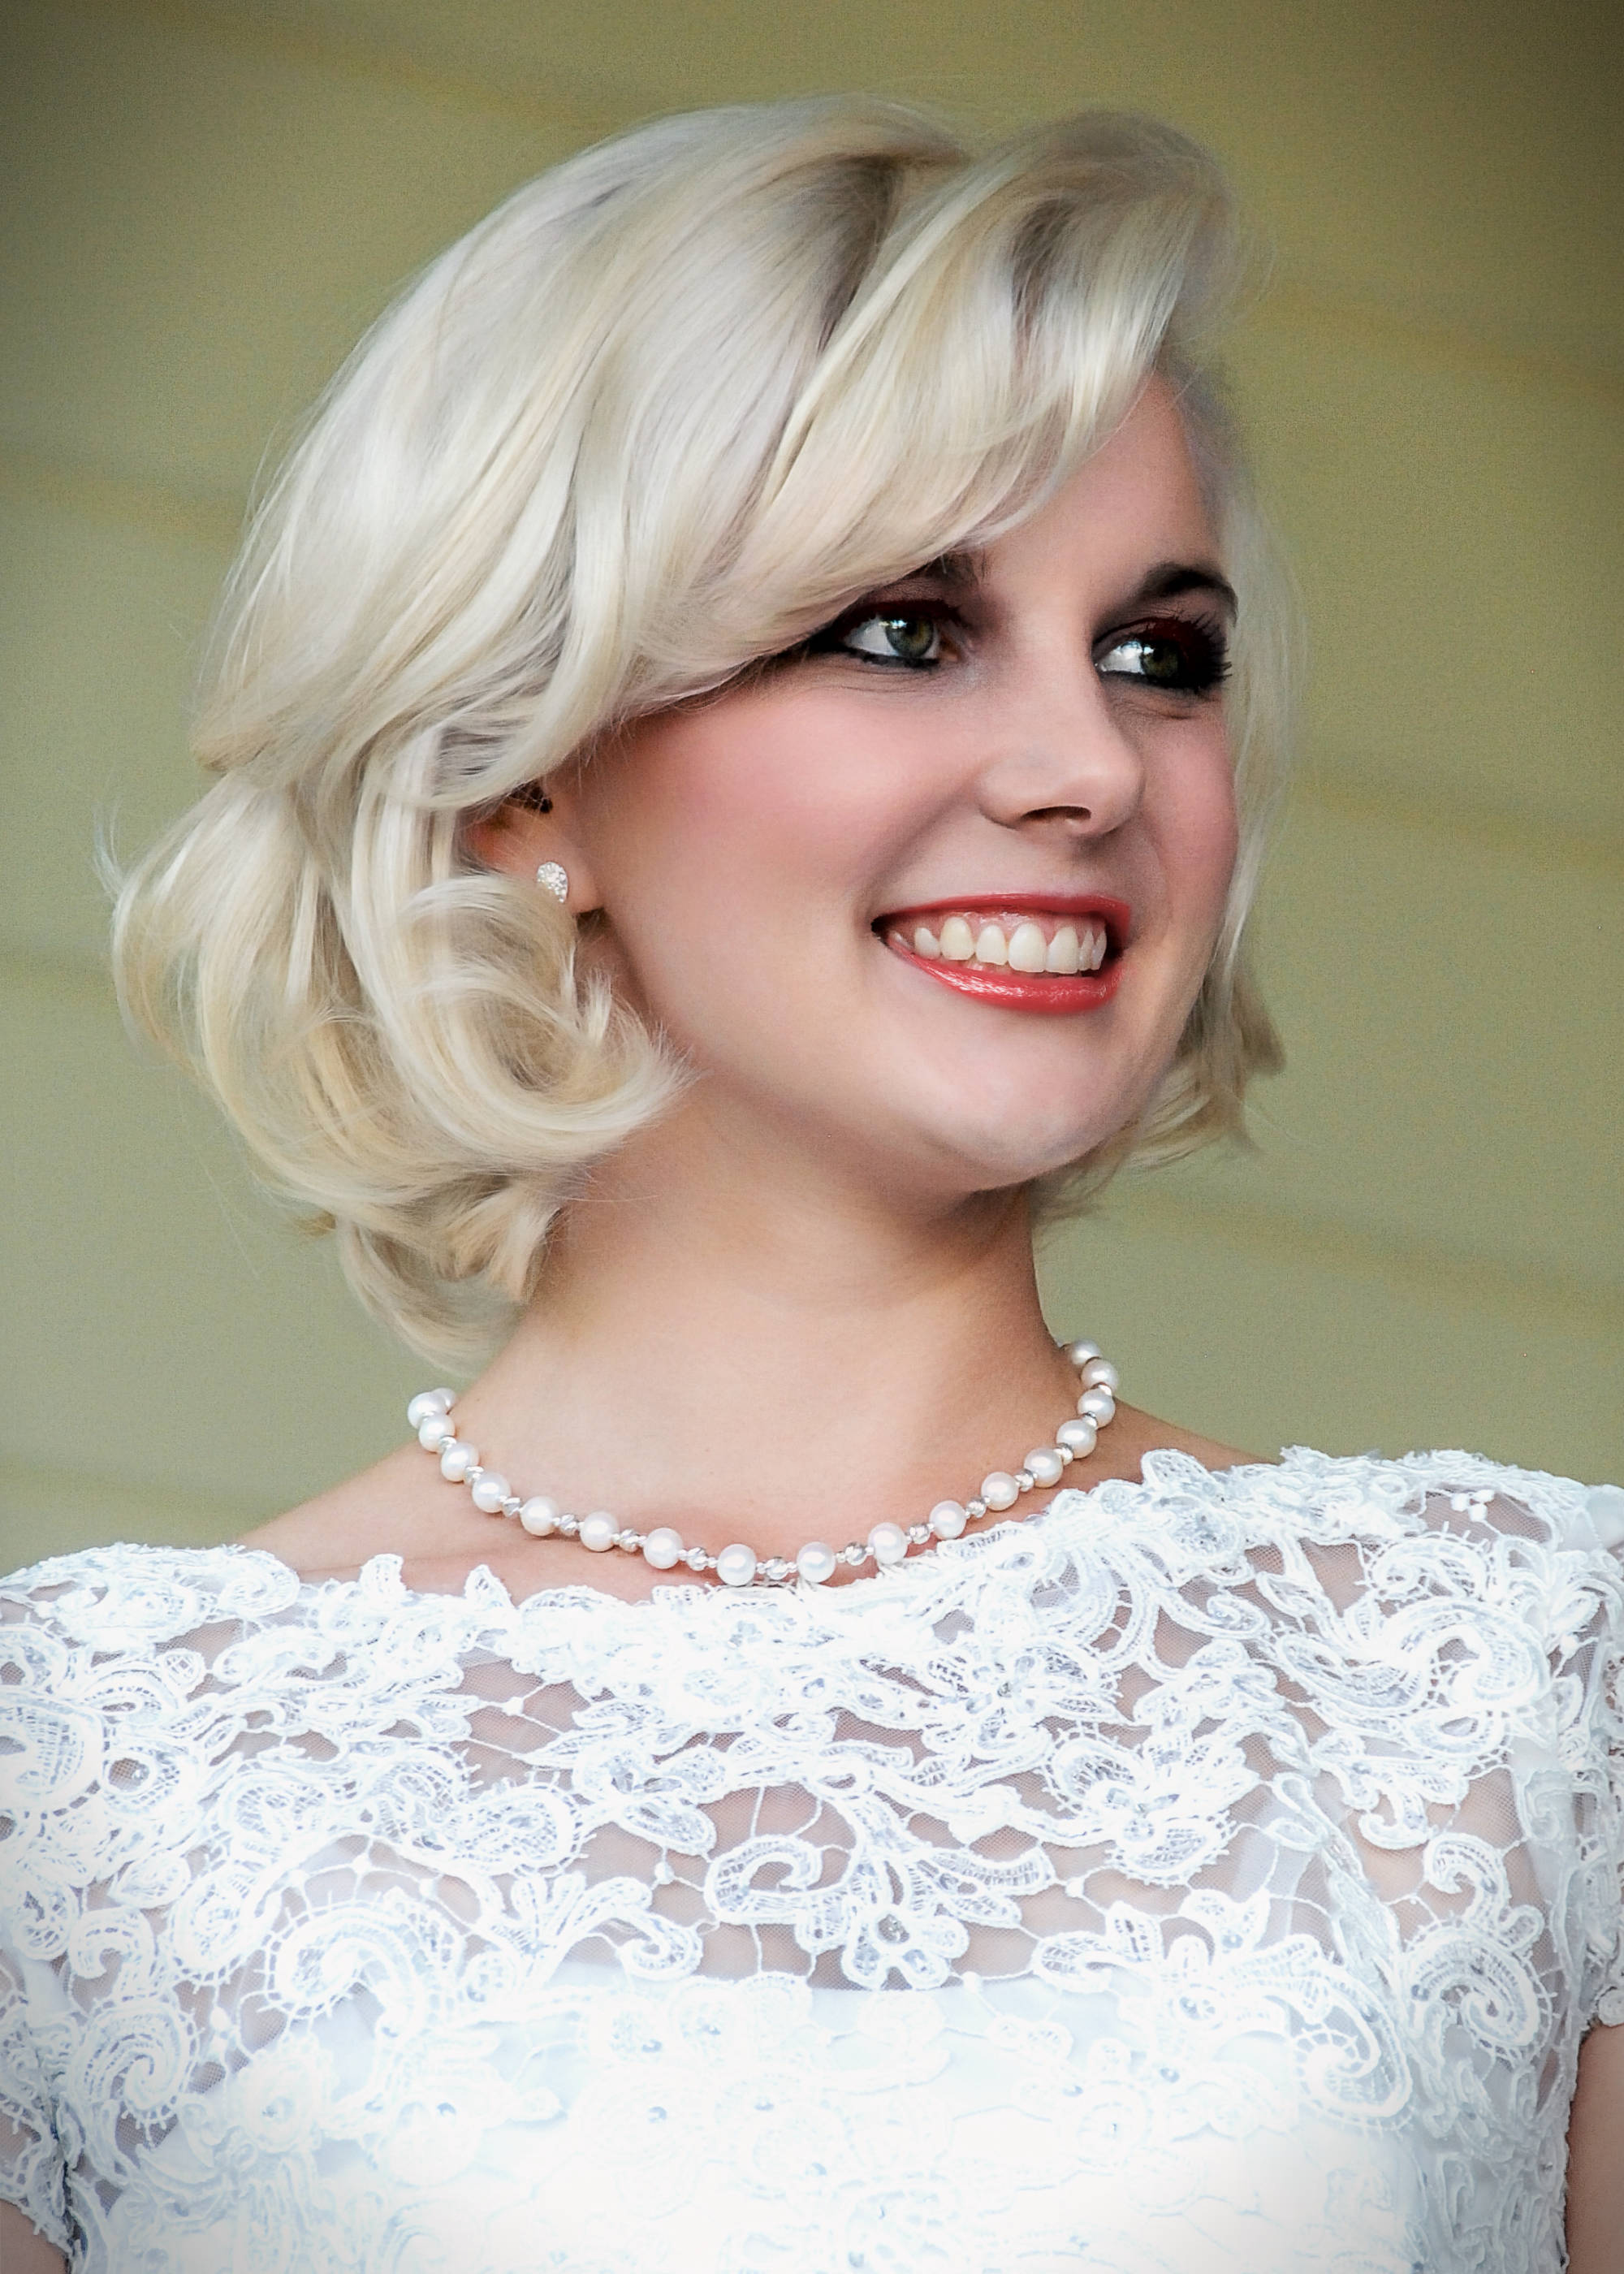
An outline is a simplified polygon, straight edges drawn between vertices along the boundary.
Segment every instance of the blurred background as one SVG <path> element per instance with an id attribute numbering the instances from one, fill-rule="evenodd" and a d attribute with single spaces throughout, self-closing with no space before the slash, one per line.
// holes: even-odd
<path id="1" fill-rule="evenodd" d="M 93 844 L 99 816 L 132 849 L 194 794 L 184 719 L 199 636 L 257 476 L 360 330 L 412 269 L 526 176 L 624 124 L 673 108 L 856 87 L 923 100 L 978 133 L 1098 102 L 1158 112 L 1217 149 L 1274 250 L 1274 283 L 1235 339 L 1231 363 L 1265 493 L 1301 572 L 1313 647 L 1303 771 L 1261 907 L 1261 963 L 1291 1065 L 1257 1093 L 1256 1148 L 1119 1185 L 1099 1216 L 1056 1236 L 1043 1259 L 1054 1325 L 1106 1344 L 1135 1402 L 1257 1450 L 1458 1445 L 1597 1480 L 1623 1472 L 1624 1269 L 1619 1104 L 1624 851 L 1620 734 L 1624 579 L 1624 21 L 1608 1 L 985 0 L 808 0 L 797 11 L 738 0 L 203 0 L 90 6 L 6 0 L 0 68 L 5 222 L 0 239 L 0 980 L 5 1397 L 0 1399 L 0 1565 L 100 1538 L 222 1538 L 388 1449 L 425 1368 L 360 1318 L 326 1251 L 277 1218 L 207 1110 L 123 1036 L 109 990 Z"/>

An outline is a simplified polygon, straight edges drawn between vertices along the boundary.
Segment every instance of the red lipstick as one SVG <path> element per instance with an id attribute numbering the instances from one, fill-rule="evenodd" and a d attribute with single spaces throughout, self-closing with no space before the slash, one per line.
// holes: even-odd
<path id="1" fill-rule="evenodd" d="M 877 921 L 881 926 L 909 922 L 936 914 L 958 913 L 996 920 L 1001 915 L 1042 916 L 1048 915 L 1071 919 L 1092 917 L 1102 922 L 1110 934 L 1114 951 L 1125 943 L 1132 915 L 1129 904 L 1116 897 L 1100 893 L 1073 894 L 1027 892 L 1013 892 L 994 895 L 948 896 L 887 912 Z"/>
<path id="2" fill-rule="evenodd" d="M 1100 1007 L 1116 992 L 1132 916 L 1129 904 L 1108 895 L 1012 892 L 996 896 L 946 897 L 889 913 L 874 926 L 894 954 L 916 970 L 958 992 L 998 1006 L 1051 1016 L 1074 1015 Z M 1106 957 L 1098 968 L 1074 973 L 1034 972 L 948 955 L 921 955 L 910 943 L 921 926 L 934 931 L 929 918 L 959 916 L 974 926 L 995 922 L 1007 934 L 1025 920 L 1038 922 L 1049 941 L 1064 925 L 1088 926 L 1105 934 Z"/>

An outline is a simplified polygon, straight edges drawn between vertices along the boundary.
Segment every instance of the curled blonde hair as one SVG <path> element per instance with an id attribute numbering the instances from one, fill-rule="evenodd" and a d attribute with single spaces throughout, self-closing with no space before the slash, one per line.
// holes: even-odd
<path id="1" fill-rule="evenodd" d="M 418 1348 L 451 1362 L 485 1346 L 537 1285 L 550 1224 L 598 1160 L 665 1106 L 682 1074 L 623 1005 L 575 974 L 571 923 L 549 899 L 475 865 L 459 827 L 630 719 L 709 690 L 805 636 L 856 593 L 992 537 L 1034 509 L 1118 422 L 1154 371 L 1176 386 L 1241 601 L 1230 700 L 1244 845 L 1222 937 L 1172 1067 L 1140 1122 L 1038 1193 L 1049 1214 L 1079 1204 L 1130 1154 L 1160 1159 L 1237 1125 L 1245 1079 L 1279 1055 L 1242 960 L 1242 934 L 1284 734 L 1285 621 L 1206 350 L 1241 273 L 1229 193 L 1209 157 L 1172 130 L 1135 117 L 1086 114 L 974 158 L 936 124 L 895 104 L 853 99 L 731 109 L 663 120 L 588 150 L 522 189 L 426 270 L 377 325 L 335 380 L 259 510 L 225 595 L 194 741 L 214 785 L 124 880 L 115 916 L 115 964 L 128 1015 L 176 1052 L 222 1102 L 269 1182 L 335 1233 L 361 1299 Z"/>

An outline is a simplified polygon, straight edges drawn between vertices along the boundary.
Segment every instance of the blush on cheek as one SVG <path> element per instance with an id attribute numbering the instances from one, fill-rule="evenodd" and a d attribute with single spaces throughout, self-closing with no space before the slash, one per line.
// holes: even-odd
<path id="1" fill-rule="evenodd" d="M 1221 826 L 1216 834 L 1213 857 L 1213 897 L 1214 924 L 1219 920 L 1226 905 L 1235 872 L 1239 847 L 1239 836 L 1233 802 L 1232 799 L 1226 803 Z"/>
<path id="2" fill-rule="evenodd" d="M 1238 849 L 1238 825 L 1228 757 L 1215 751 L 1203 779 L 1193 772 L 1185 779 L 1177 813 L 1165 815 L 1162 842 L 1163 875 L 1172 934 L 1182 942 L 1178 957 L 1187 974 L 1187 992 L 1192 1003 L 1214 950 L 1226 908 Z"/>
<path id="3" fill-rule="evenodd" d="M 722 891 L 739 913 L 752 903 L 781 915 L 786 897 L 808 913 L 847 906 L 920 826 L 919 778 L 941 775 L 937 754 L 911 764 L 907 737 L 838 690 L 810 688 L 801 693 L 781 686 L 724 701 L 667 730 L 646 777 L 650 805 L 637 825 L 659 842 L 662 861 L 680 862 L 688 889 Z"/>
<path id="4" fill-rule="evenodd" d="M 1216 919 L 1226 901 L 1238 852 L 1239 832 L 1233 776 L 1226 748 L 1218 754 L 1205 798 L 1193 804 L 1188 817 L 1186 857 L 1191 878 L 1199 877 Z"/>
<path id="5" fill-rule="evenodd" d="M 804 842 L 808 832 L 827 827 L 838 799 L 831 797 L 819 739 L 756 697 L 725 700 L 688 719 L 671 722 L 657 739 L 638 788 L 644 809 L 639 819 L 669 846 L 683 845 L 690 859 L 702 853 L 721 866 L 746 856 L 753 865 L 771 862 L 775 849 Z"/>

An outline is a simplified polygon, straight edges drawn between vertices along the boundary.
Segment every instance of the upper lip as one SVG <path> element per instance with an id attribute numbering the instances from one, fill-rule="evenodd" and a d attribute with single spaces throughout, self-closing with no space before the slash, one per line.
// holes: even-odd
<path id="1" fill-rule="evenodd" d="M 1092 918 L 1104 922 L 1111 951 L 1119 952 L 1127 940 L 1132 917 L 1130 904 L 1114 896 L 1098 892 L 1074 893 L 1050 892 L 1016 891 L 1004 892 L 946 895 L 888 910 L 876 921 L 876 928 L 939 914 L 954 913 L 993 918 L 1004 914 Z"/>

